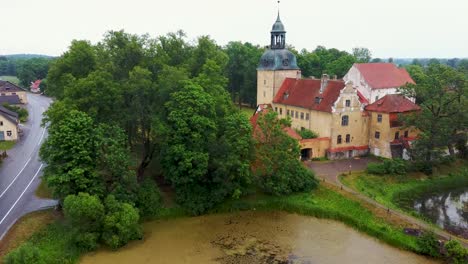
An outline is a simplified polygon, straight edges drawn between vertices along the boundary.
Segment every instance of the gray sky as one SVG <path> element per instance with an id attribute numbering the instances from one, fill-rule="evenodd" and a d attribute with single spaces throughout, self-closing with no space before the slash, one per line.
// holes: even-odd
<path id="1" fill-rule="evenodd" d="M 123 29 L 128 32 L 140 34 L 149 33 L 152 37 L 181 29 L 192 39 L 201 35 L 209 35 L 222 45 L 232 40 L 246 41 L 264 46 L 269 44 L 269 32 L 276 17 L 277 5 L 275 0 L 139 0 L 126 1 L 116 0 L 0 0 L 0 27 L 1 31 L 0 54 L 25 53 L 36 53 L 52 55 L 59 55 L 66 51 L 72 39 L 87 39 L 94 43 L 100 40 L 106 31 Z M 350 51 L 354 47 L 361 46 L 369 48 L 375 57 L 468 57 L 468 0 L 294 0 L 281 0 L 281 16 L 287 31 L 287 43 L 299 49 L 305 48 L 312 50 L 318 45 Z"/>

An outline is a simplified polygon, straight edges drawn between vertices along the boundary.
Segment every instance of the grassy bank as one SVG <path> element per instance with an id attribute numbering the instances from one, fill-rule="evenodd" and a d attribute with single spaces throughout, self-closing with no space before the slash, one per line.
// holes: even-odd
<path id="1" fill-rule="evenodd" d="M 7 235 L 3 239 L 1 244 L 0 242 L 0 262 L 5 255 L 10 251 L 16 248 L 27 241 L 31 238 L 33 234 L 44 228 L 48 225 L 56 221 L 60 216 L 58 213 L 51 209 L 49 210 L 40 211 L 31 213 L 21 218 L 10 230 Z"/>
<path id="2" fill-rule="evenodd" d="M 364 173 L 366 172 L 356 172 L 349 175 L 343 175 L 339 178 L 343 184 L 363 194 L 392 209 L 401 210 L 415 214 L 412 209 L 408 207 L 408 203 L 424 194 L 442 192 L 448 190 L 457 189 L 464 186 L 468 186 L 468 166 L 465 164 L 458 164 L 458 166 L 453 166 L 450 172 L 446 169 L 446 175 L 438 175 L 429 177 L 421 174 L 395 175 L 390 175 L 380 176 Z"/>
<path id="3" fill-rule="evenodd" d="M 0 149 L 1 151 L 5 150 L 9 150 L 14 147 L 14 146 L 16 143 L 16 141 L 0 141 Z"/>
<path id="4" fill-rule="evenodd" d="M 322 186 L 310 193 L 305 193 L 282 197 L 275 197 L 257 194 L 238 200 L 228 201 L 209 213 L 226 213 L 243 210 L 280 210 L 293 213 L 321 218 L 337 220 L 347 225 L 396 247 L 416 252 L 420 251 L 416 243 L 416 238 L 403 234 L 401 226 L 392 224 L 383 217 L 378 217 L 370 210 L 358 202 L 342 195 L 335 191 L 325 187 Z M 37 248 L 38 253 L 45 261 L 45 263 L 77 263 L 82 252 L 74 246 L 70 232 L 66 225 L 60 221 L 55 222 L 33 235 L 26 244 L 26 247 L 33 245 Z M 168 219 L 187 215 L 179 208 L 168 208 L 163 210 L 160 218 Z"/>

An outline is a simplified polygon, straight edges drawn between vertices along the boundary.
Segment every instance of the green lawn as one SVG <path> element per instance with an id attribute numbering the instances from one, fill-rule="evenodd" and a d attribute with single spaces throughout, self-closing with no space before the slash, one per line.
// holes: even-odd
<path id="1" fill-rule="evenodd" d="M 340 179 L 343 184 L 365 195 L 390 208 L 405 211 L 414 214 L 411 208 L 408 206 L 409 202 L 425 193 L 438 192 L 458 188 L 462 186 L 468 186 L 468 167 L 466 163 L 459 161 L 452 165 L 450 169 L 446 167 L 437 169 L 444 174 L 435 175 L 430 177 L 420 174 L 396 175 L 390 175 L 380 176 L 368 174 L 364 172 L 356 172 L 349 175 L 341 175 Z"/>
<path id="2" fill-rule="evenodd" d="M 257 109 L 253 108 L 242 106 L 241 110 L 244 115 L 248 118 L 250 119 L 255 112 L 255 110 Z"/>
<path id="3" fill-rule="evenodd" d="M 0 80 L 8 81 L 17 85 L 19 85 L 19 79 L 15 76 L 0 76 Z"/>
<path id="4" fill-rule="evenodd" d="M 9 150 L 14 147 L 14 146 L 16 143 L 16 141 L 0 141 L 0 150 Z"/>

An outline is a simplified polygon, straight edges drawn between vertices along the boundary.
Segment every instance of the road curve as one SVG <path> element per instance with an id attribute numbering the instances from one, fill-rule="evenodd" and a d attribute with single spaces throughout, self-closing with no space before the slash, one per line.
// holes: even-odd
<path id="1" fill-rule="evenodd" d="M 42 143 L 47 136 L 47 132 L 45 128 L 41 127 L 42 114 L 48 108 L 51 103 L 51 99 L 40 95 L 32 94 L 28 94 L 28 103 L 27 107 L 29 114 L 29 120 L 20 126 L 24 133 L 13 149 L 7 151 L 8 156 L 0 166 L 0 242 L 11 227 L 20 217 L 27 213 L 55 205 L 57 201 L 45 199 L 38 199 L 34 194 L 36 189 L 40 182 L 40 178 L 42 174 L 43 165 L 39 157 L 39 150 Z"/>

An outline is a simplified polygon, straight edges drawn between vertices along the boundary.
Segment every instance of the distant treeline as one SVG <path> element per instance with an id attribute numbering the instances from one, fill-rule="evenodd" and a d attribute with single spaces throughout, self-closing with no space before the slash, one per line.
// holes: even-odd
<path id="1" fill-rule="evenodd" d="M 16 54 L 14 55 L 8 55 L 0 56 L 0 76 L 17 76 L 20 81 L 20 85 L 24 87 L 29 87 L 30 83 L 38 79 L 42 79 L 46 78 L 49 67 L 49 63 L 55 58 L 48 56 L 44 55 L 26 54 Z"/>

